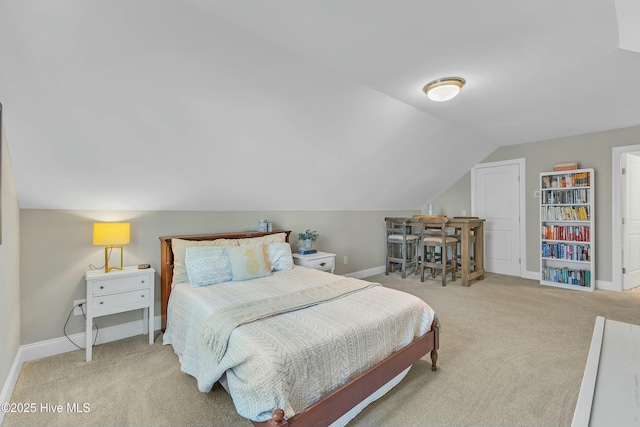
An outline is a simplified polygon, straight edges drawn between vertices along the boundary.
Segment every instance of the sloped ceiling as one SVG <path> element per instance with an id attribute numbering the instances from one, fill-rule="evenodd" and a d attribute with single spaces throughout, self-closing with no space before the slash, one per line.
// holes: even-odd
<path id="1" fill-rule="evenodd" d="M 335 210 L 419 209 L 499 146 L 637 125 L 640 121 L 640 53 L 619 48 L 615 1 L 611 0 L 443 2 L 439 1 L 331 0 L 223 1 L 191 0 L 88 1 L 84 0 L 0 0 L 0 101 L 4 106 L 6 132 L 21 208 L 183 210 Z M 446 103 L 430 102 L 420 90 L 428 81 L 453 74 L 468 80 L 460 96 Z"/>

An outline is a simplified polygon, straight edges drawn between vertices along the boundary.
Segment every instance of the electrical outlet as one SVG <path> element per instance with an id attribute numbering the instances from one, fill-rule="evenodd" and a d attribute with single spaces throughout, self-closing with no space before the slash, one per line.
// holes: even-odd
<path id="1" fill-rule="evenodd" d="M 86 299 L 82 299 L 80 300 L 74 300 L 73 303 L 74 310 L 73 312 L 74 316 L 79 315 L 83 315 L 83 309 L 85 314 L 86 312 Z M 79 304 L 82 304 L 82 308 L 80 308 Z"/>
<path id="2" fill-rule="evenodd" d="M 348 264 L 348 256 L 344 256 L 344 260 L 343 261 L 345 265 Z"/>

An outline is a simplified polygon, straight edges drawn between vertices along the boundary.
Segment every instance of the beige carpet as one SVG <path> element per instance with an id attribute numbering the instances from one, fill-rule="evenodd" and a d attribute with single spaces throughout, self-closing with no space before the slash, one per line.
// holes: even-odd
<path id="1" fill-rule="evenodd" d="M 374 276 L 368 279 L 420 296 L 438 312 L 442 325 L 438 372 L 430 372 L 428 361 L 419 361 L 400 384 L 388 394 L 367 408 L 349 426 L 569 426 L 577 398 L 596 315 L 640 325 L 640 293 L 580 292 L 543 286 L 533 281 L 489 274 L 484 281 L 474 282 L 470 288 L 461 287 L 459 280 L 442 288 L 438 279 L 421 283 L 415 276 L 402 280 L 398 274 Z M 231 398 L 218 384 L 210 393 L 200 393 L 193 378 L 181 372 L 177 359 L 170 346 L 162 346 L 159 333 L 156 343 L 150 347 L 143 335 L 95 347 L 93 361 L 85 364 L 83 350 L 24 363 L 11 402 L 35 403 L 38 409 L 34 414 L 6 414 L 3 426 L 248 426 L 250 422 L 236 415 Z M 72 403 L 89 404 L 89 412 L 53 414 L 40 411 L 41 404 L 64 405 Z"/>

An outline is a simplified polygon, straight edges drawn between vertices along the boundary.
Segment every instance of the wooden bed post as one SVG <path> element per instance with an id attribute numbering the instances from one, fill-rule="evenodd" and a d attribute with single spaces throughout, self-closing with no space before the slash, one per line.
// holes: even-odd
<path id="1" fill-rule="evenodd" d="M 173 273 L 173 254 L 171 249 L 170 240 L 168 242 L 161 237 L 161 263 L 160 267 L 161 271 L 161 329 L 163 333 L 165 332 L 167 323 L 167 311 L 169 296 L 171 289 L 171 280 Z"/>
<path id="2" fill-rule="evenodd" d="M 431 329 L 434 333 L 434 348 L 431 352 L 431 358 L 432 364 L 431 371 L 437 371 L 437 363 L 438 355 L 437 350 L 439 347 L 439 326 L 438 321 L 434 319 L 432 323 Z"/>
<path id="3" fill-rule="evenodd" d="M 284 411 L 281 409 L 275 409 L 272 413 L 271 420 L 268 421 L 268 426 L 271 427 L 286 427 L 288 426 L 288 422 L 284 417 Z"/>

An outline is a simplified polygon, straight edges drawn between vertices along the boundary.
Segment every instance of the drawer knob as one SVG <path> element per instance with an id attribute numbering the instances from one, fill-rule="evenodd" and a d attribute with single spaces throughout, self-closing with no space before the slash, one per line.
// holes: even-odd
<path id="1" fill-rule="evenodd" d="M 145 280 L 141 280 L 141 283 L 145 283 Z"/>
<path id="2" fill-rule="evenodd" d="M 101 306 L 104 302 L 102 301 L 100 301 Z"/>
<path id="3" fill-rule="evenodd" d="M 326 264 L 326 262 L 322 262 L 321 264 L 320 262 L 320 266 L 324 267 Z"/>
<path id="4" fill-rule="evenodd" d="M 144 298 L 145 297 L 144 293 L 142 296 L 141 294 L 141 298 Z"/>
<path id="5" fill-rule="evenodd" d="M 100 289 L 104 289 L 104 286 L 102 285 L 101 284 Z"/>

